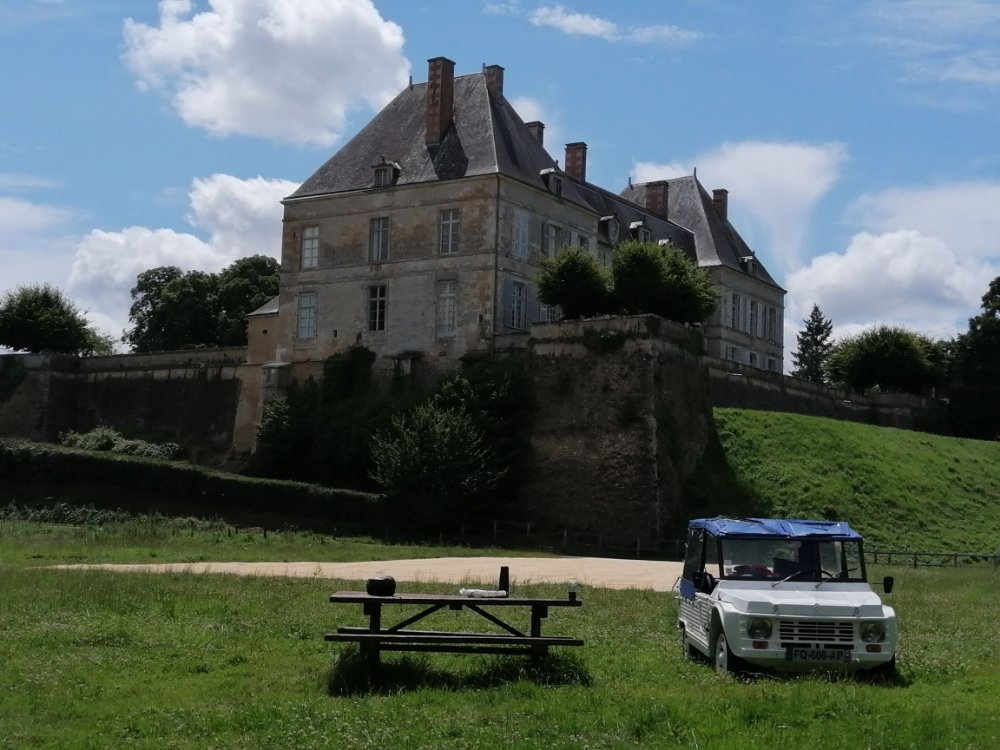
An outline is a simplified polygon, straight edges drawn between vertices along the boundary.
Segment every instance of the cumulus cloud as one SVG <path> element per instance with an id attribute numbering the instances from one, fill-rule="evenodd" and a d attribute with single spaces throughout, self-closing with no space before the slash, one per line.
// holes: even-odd
<path id="1" fill-rule="evenodd" d="M 970 301 L 977 301 L 985 289 L 984 279 L 989 272 L 988 265 L 974 259 L 960 258 L 942 241 L 911 229 L 877 234 L 865 232 L 855 235 L 844 252 L 823 254 L 812 259 L 808 265 L 789 274 L 788 283 L 797 297 L 819 305 L 828 316 L 846 322 L 884 321 L 901 324 L 917 321 L 947 321 L 952 324 Z"/>
<path id="2" fill-rule="evenodd" d="M 1000 212 L 996 211 L 1000 203 L 1000 182 L 982 180 L 948 183 L 931 186 L 900 187 L 873 194 L 867 194 L 856 200 L 848 210 L 848 217 L 858 226 L 876 232 L 889 232 L 899 229 L 913 229 L 926 236 L 940 238 L 959 255 L 1000 259 Z"/>
<path id="3" fill-rule="evenodd" d="M 841 167 L 848 157 L 845 147 L 840 143 L 812 144 L 788 142 L 745 141 L 724 144 L 713 150 L 694 157 L 689 163 L 679 162 L 668 163 L 638 162 L 633 165 L 632 176 L 637 183 L 688 175 L 697 167 L 699 180 L 709 189 L 726 187 L 730 192 L 730 211 L 734 214 L 744 213 L 762 232 L 766 240 L 765 247 L 751 245 L 761 256 L 776 276 L 799 266 L 807 236 L 811 211 L 839 177 Z"/>
<path id="4" fill-rule="evenodd" d="M 562 134 L 561 127 L 558 119 L 554 113 L 546 108 L 545 103 L 533 97 L 521 96 L 512 98 L 509 102 L 524 122 L 540 121 L 545 126 L 543 132 L 543 142 L 547 150 L 552 155 L 551 144 L 561 144 Z"/>
<path id="5" fill-rule="evenodd" d="M 68 236 L 73 221 L 78 217 L 76 212 L 60 207 L 7 196 L 0 197 L 0 293 L 22 286 L 47 283 L 62 289 L 66 283 L 65 269 L 74 252 L 74 243 Z"/>
<path id="6" fill-rule="evenodd" d="M 291 142 L 327 146 L 341 138 L 349 113 L 359 105 L 379 109 L 405 86 L 410 65 L 402 54 L 403 32 L 399 25 L 383 19 L 370 0 L 208 0 L 208 10 L 196 12 L 192 0 L 161 0 L 159 26 L 151 26 L 129 19 L 124 22 L 125 60 L 143 88 L 165 92 L 183 122 L 221 135 L 242 134 Z"/>
<path id="7" fill-rule="evenodd" d="M 0 228 L 1 236 L 8 236 L 21 235 L 26 232 L 66 222 L 73 216 L 73 212 L 57 207 L 16 198 L 0 196 Z"/>
<path id="8" fill-rule="evenodd" d="M 623 25 L 609 19 L 584 13 L 570 11 L 561 5 L 538 7 L 527 16 L 532 25 L 553 28 L 568 35 L 593 37 L 615 42 L 687 44 L 698 40 L 704 36 L 699 32 L 667 24 L 657 24 L 641 26 Z M 508 4 L 501 7 L 508 13 L 514 12 L 515 7 Z"/>
<path id="9" fill-rule="evenodd" d="M 127 325 L 130 292 L 139 273 L 158 266 L 173 265 L 185 270 L 217 271 L 239 258 L 255 254 L 280 255 L 282 205 L 278 202 L 298 186 L 293 182 L 260 178 L 244 180 L 228 175 L 194 179 L 189 196 L 191 208 L 187 218 L 194 227 L 205 232 L 207 239 L 170 229 L 128 228 L 115 232 L 92 230 L 77 245 L 68 287 L 70 294 L 94 321 L 117 336 Z"/>

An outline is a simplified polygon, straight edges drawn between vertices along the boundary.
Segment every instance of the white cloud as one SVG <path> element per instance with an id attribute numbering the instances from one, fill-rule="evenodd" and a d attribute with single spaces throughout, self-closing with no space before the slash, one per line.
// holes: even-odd
<path id="1" fill-rule="evenodd" d="M 902 229 L 911 229 L 929 237 L 939 238 L 960 255 L 1000 259 L 1000 212 L 996 211 L 1000 203 L 1000 182 L 984 180 L 952 183 L 923 187 L 902 187 L 860 197 L 848 210 L 848 217 L 859 226 L 873 232 L 891 232 Z"/>
<path id="2" fill-rule="evenodd" d="M 398 25 L 383 19 L 370 0 L 208 0 L 209 11 L 195 12 L 191 0 L 161 0 L 159 26 L 151 26 L 129 19 L 124 22 L 125 60 L 143 88 L 164 90 L 184 123 L 221 135 L 238 134 L 327 146 L 341 137 L 351 110 L 362 105 L 378 110 L 405 86 L 410 66 L 402 54 L 403 32 Z"/>
<path id="3" fill-rule="evenodd" d="M 857 39 L 893 54 L 904 67 L 903 81 L 910 85 L 945 83 L 948 87 L 937 87 L 937 96 L 924 95 L 925 103 L 935 106 L 966 107 L 985 104 L 969 95 L 1000 89 L 1000 58 L 995 51 L 1000 32 L 1000 4 L 992 0 L 870 0 L 858 21 Z"/>
<path id="4" fill-rule="evenodd" d="M 869 15 L 887 24 L 907 28 L 932 37 L 952 34 L 1000 34 L 1000 6 L 993 0 L 949 0 L 945 2 L 938 0 L 877 0 L 869 5 Z"/>
<path id="5" fill-rule="evenodd" d="M 546 106 L 542 101 L 532 97 L 522 96 L 511 99 L 510 103 L 524 122 L 540 121 L 545 126 L 543 132 L 543 143 L 548 151 L 552 155 L 551 144 L 560 144 L 562 136 L 559 120 Z M 557 148 L 556 153 L 560 153 Z"/>
<path id="6" fill-rule="evenodd" d="M 46 228 L 66 222 L 75 215 L 70 211 L 53 206 L 28 201 L 20 199 L 0 196 L 0 242 L 3 237 L 12 237 L 16 235 L 20 238 L 23 233 L 37 229 Z"/>
<path id="7" fill-rule="evenodd" d="M 192 234 L 177 232 L 171 229 L 127 228 L 117 232 L 93 230 L 80 241 L 77 247 L 68 286 L 69 293 L 82 309 L 88 310 L 91 319 L 117 337 L 126 326 L 131 290 L 139 273 L 158 266 L 175 265 L 184 270 L 217 271 L 239 258 L 254 254 L 280 255 L 282 205 L 278 202 L 297 188 L 297 183 L 259 178 L 243 180 L 226 174 L 193 180 L 190 196 L 191 210 L 187 220 L 208 234 L 207 242 Z"/>
<path id="8" fill-rule="evenodd" d="M 632 177 L 637 183 L 692 174 L 696 165 L 700 182 L 709 189 L 726 187 L 730 192 L 730 213 L 736 215 L 743 212 L 760 227 L 766 239 L 766 247 L 754 247 L 777 278 L 784 271 L 799 267 L 807 237 L 810 215 L 816 204 L 838 179 L 847 154 L 843 144 L 831 143 L 817 145 L 789 142 L 744 141 L 724 144 L 713 150 L 697 156 L 688 163 L 675 162 L 666 164 L 639 161 L 633 166 Z"/>
<path id="9" fill-rule="evenodd" d="M 516 0 L 509 0 L 505 2 L 487 2 L 483 7 L 484 14 L 497 16 L 510 15 L 515 16 L 520 15 L 521 11 L 519 4 Z"/>
<path id="10" fill-rule="evenodd" d="M 22 286 L 47 283 L 62 289 L 66 284 L 65 270 L 73 254 L 74 246 L 72 239 L 66 237 L 72 221 L 78 217 L 75 212 L 59 207 L 6 196 L 0 196 L 0 293 Z"/>
<path id="11" fill-rule="evenodd" d="M 567 35 L 595 37 L 614 42 L 652 43 L 659 42 L 675 44 L 686 44 L 702 38 L 702 33 L 666 24 L 660 24 L 645 26 L 624 26 L 612 20 L 588 14 L 569 11 L 562 4 L 553 6 L 541 6 L 529 14 L 528 18 L 533 25 L 553 28 Z"/>
<path id="12" fill-rule="evenodd" d="M 790 290 L 786 319 L 793 329 L 807 316 L 813 304 L 818 304 L 825 315 L 833 321 L 837 339 L 855 333 L 876 323 L 900 325 L 936 338 L 948 338 L 964 330 L 990 280 L 1000 272 L 1000 265 L 957 255 L 941 240 L 910 229 L 876 234 L 865 232 L 855 235 L 844 252 L 818 255 L 807 265 L 789 274 L 786 284 Z"/>

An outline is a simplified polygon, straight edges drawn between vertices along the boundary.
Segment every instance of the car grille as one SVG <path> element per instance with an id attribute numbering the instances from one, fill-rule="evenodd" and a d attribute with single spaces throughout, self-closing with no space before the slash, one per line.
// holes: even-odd
<path id="1" fill-rule="evenodd" d="M 781 620 L 779 624 L 779 638 L 782 642 L 797 643 L 807 642 L 840 643 L 853 643 L 854 637 L 853 622 L 790 620 Z"/>

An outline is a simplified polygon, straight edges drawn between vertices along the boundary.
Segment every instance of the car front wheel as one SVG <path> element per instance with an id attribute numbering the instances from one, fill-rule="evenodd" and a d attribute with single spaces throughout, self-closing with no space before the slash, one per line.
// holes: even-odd
<path id="1" fill-rule="evenodd" d="M 720 631 L 716 638 L 713 651 L 713 662 L 716 672 L 720 674 L 725 674 L 730 672 L 733 668 L 735 659 L 728 646 L 728 643 L 724 633 Z"/>

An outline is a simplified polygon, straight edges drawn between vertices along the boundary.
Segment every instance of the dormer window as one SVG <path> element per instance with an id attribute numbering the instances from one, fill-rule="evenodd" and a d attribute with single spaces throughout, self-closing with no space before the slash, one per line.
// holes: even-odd
<path id="1" fill-rule="evenodd" d="M 651 241 L 651 232 L 647 226 L 646 228 L 644 220 L 631 222 L 630 227 L 630 231 L 634 239 L 640 242 L 647 243 Z"/>
<path id="2" fill-rule="evenodd" d="M 563 192 L 563 178 L 555 168 L 547 168 L 540 171 L 540 175 L 545 183 L 549 191 L 558 197 L 561 197 Z"/>
<path id="3" fill-rule="evenodd" d="M 373 165 L 374 173 L 373 187 L 377 188 L 389 187 L 397 183 L 400 171 L 400 165 L 394 162 L 387 161 L 383 158 L 380 163 Z"/>
<path id="4" fill-rule="evenodd" d="M 756 259 L 754 255 L 740 256 L 740 264 L 747 274 L 754 275 L 755 271 L 755 265 Z"/>
<path id="5" fill-rule="evenodd" d="M 600 223 L 603 227 L 608 240 L 608 244 L 615 245 L 618 243 L 620 235 L 620 223 L 618 219 L 615 215 L 601 216 Z"/>

